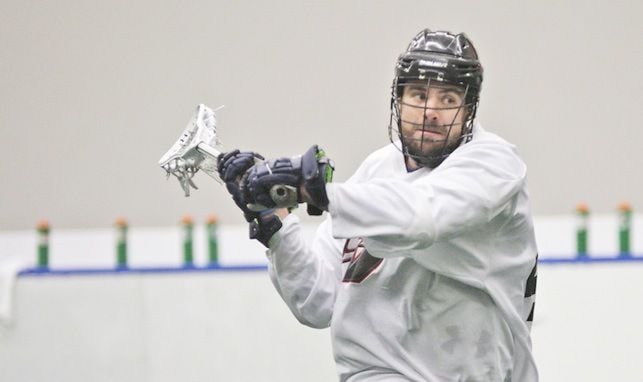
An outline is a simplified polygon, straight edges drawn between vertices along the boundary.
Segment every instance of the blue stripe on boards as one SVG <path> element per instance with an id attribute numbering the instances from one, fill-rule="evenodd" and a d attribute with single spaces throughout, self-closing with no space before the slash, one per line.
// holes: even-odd
<path id="1" fill-rule="evenodd" d="M 546 258 L 539 258 L 539 264 L 576 264 L 599 263 L 624 263 L 643 262 L 643 255 L 629 255 L 627 256 L 588 256 L 569 258 L 556 258 L 552 257 Z"/>
<path id="2" fill-rule="evenodd" d="M 106 268 L 40 268 L 38 267 L 25 269 L 19 272 L 19 276 L 60 276 L 83 275 L 96 275 L 107 274 L 111 275 L 124 274 L 173 273 L 198 272 L 242 272 L 267 271 L 267 265 L 224 265 L 212 264 L 214 265 L 200 266 L 162 267 L 128 267 Z"/>
<path id="3" fill-rule="evenodd" d="M 123 274 L 174 273 L 197 272 L 246 272 L 267 271 L 267 265 L 226 265 L 212 264 L 203 266 L 131 267 L 107 268 L 41 268 L 39 267 L 27 268 L 19 272 L 19 276 L 61 276 L 84 275 L 94 275 L 107 274 L 112 275 Z M 573 257 L 540 257 L 538 261 L 541 264 L 577 264 L 600 263 L 630 263 L 643 262 L 643 255 L 632 255 L 630 256 L 595 256 Z"/>

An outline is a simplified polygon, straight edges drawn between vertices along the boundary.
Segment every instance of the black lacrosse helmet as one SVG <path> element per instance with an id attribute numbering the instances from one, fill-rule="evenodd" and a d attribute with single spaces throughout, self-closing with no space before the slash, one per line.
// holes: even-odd
<path id="1" fill-rule="evenodd" d="M 479 101 L 479 97 L 483 76 L 483 70 L 474 46 L 464 33 L 456 34 L 444 31 L 433 31 L 426 29 L 416 35 L 412 40 L 405 51 L 397 59 L 394 78 L 391 90 L 391 117 L 389 127 L 389 138 L 402 152 L 407 157 L 415 159 L 419 164 L 431 168 L 435 168 L 462 143 L 466 143 L 471 139 L 474 120 Z M 457 141 L 449 140 L 448 133 L 443 146 L 438 150 L 433 150 L 430 154 L 414 151 L 406 138 L 402 135 L 402 118 L 400 112 L 401 101 L 405 85 L 423 83 L 428 88 L 434 86 L 454 85 L 461 89 L 464 94 L 462 104 L 457 106 L 459 113 L 464 113 L 463 127 Z M 449 134 L 456 118 L 450 124 L 444 125 Z M 425 129 L 426 120 L 422 125 L 418 125 L 418 129 Z"/>

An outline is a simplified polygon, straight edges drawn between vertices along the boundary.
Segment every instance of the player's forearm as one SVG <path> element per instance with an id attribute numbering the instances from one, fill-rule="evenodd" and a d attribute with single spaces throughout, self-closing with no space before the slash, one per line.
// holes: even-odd
<path id="1" fill-rule="evenodd" d="M 378 180 L 364 183 L 339 183 L 327 185 L 327 191 L 329 195 L 329 211 L 333 219 L 333 236 L 337 238 L 370 237 L 394 241 L 405 247 L 410 245 L 417 249 L 430 246 L 433 242 L 435 235 L 435 229 L 429 196 L 422 190 L 409 183 Z"/>
<path id="2" fill-rule="evenodd" d="M 305 240 L 296 215 L 285 220 L 282 228 L 271 241 L 271 245 L 268 256 L 270 262 L 269 269 L 270 276 L 278 292 L 298 320 L 305 325 L 317 328 L 323 328 L 329 326 L 338 284 L 339 256 L 337 255 L 337 264 L 332 264 L 318 251 L 323 250 L 319 245 L 310 247 Z"/>

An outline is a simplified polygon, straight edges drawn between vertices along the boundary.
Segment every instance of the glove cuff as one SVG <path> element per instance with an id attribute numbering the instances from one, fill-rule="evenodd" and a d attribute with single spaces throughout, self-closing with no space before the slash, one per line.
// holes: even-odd
<path id="1" fill-rule="evenodd" d="M 334 169 L 332 161 L 326 157 L 324 151 L 319 149 L 317 145 L 313 145 L 302 157 L 302 169 L 303 185 L 311 200 L 308 204 L 307 212 L 311 215 L 321 215 L 323 211 L 328 209 L 329 200 L 325 188 L 326 183 L 331 182 Z"/>
<path id="2" fill-rule="evenodd" d="M 267 248 L 269 247 L 268 242 L 276 232 L 282 227 L 282 223 L 278 216 L 273 214 L 268 214 L 270 215 L 259 216 L 249 223 L 249 235 L 250 239 L 257 239 L 261 243 Z"/>

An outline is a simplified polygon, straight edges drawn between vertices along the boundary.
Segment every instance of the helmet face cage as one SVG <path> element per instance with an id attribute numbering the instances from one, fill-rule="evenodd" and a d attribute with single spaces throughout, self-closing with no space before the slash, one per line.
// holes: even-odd
<path id="1" fill-rule="evenodd" d="M 396 73 L 391 89 L 391 116 L 389 126 L 389 140 L 408 158 L 412 158 L 420 165 L 432 168 L 436 167 L 461 144 L 471 140 L 473 125 L 479 100 L 479 95 L 482 79 L 482 69 L 475 49 L 464 34 L 455 35 L 448 32 L 432 32 L 427 29 L 416 35 L 405 52 L 401 54 L 396 63 Z M 438 90 L 447 87 L 457 91 L 461 97 L 458 104 L 429 103 L 429 95 Z M 406 89 L 414 89 L 416 93 L 418 88 L 426 90 L 426 94 L 423 102 L 404 103 L 403 99 Z M 428 119 L 427 114 L 441 114 L 438 124 Z"/>
<path id="2" fill-rule="evenodd" d="M 477 108 L 478 100 L 470 97 L 471 90 L 469 84 L 460 84 L 443 81 L 433 78 L 420 79 L 416 77 L 410 78 L 397 77 L 393 80 L 391 95 L 391 117 L 389 125 L 389 139 L 406 157 L 413 158 L 417 163 L 430 168 L 435 168 L 455 150 L 460 144 L 468 142 L 472 136 L 473 124 Z M 423 88 L 428 93 L 433 89 L 439 89 L 455 86 L 461 89 L 462 95 L 460 103 L 449 106 L 429 106 L 429 95 L 424 98 L 423 104 L 404 103 L 403 97 L 405 88 Z M 442 120 L 440 124 L 434 124 L 426 117 L 429 111 L 434 111 L 438 113 L 448 113 L 452 115 L 446 120 Z M 414 135 L 415 131 L 430 132 L 440 131 L 442 137 L 438 139 L 434 138 L 428 138 L 426 134 Z M 412 119 L 408 117 L 410 109 L 415 114 L 421 114 L 421 119 Z M 457 125 L 461 125 L 460 132 Z M 455 133 L 459 136 L 454 138 Z"/>

